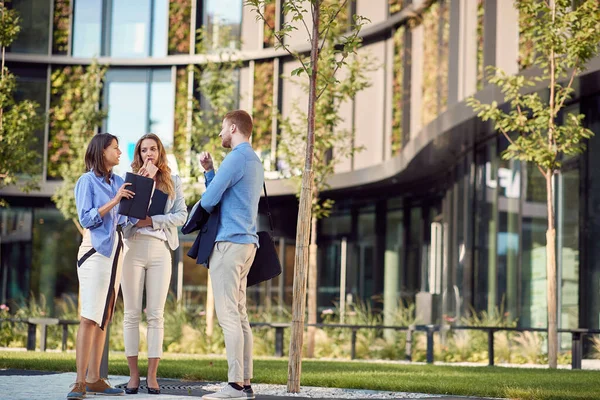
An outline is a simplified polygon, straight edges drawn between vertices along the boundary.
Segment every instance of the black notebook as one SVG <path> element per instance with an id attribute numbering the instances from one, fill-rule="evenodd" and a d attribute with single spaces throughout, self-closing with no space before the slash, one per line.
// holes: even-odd
<path id="1" fill-rule="evenodd" d="M 152 198 L 150 206 L 148 210 L 148 216 L 163 215 L 165 212 L 166 203 L 169 195 L 165 193 L 160 190 L 156 189 L 155 188 Z"/>
<path id="2" fill-rule="evenodd" d="M 132 199 L 122 198 L 119 204 L 119 214 L 139 219 L 145 219 L 147 215 L 148 209 L 153 191 L 154 187 L 154 181 L 155 180 L 128 172 L 127 171 L 125 181 L 133 184 L 126 186 L 127 189 L 132 191 L 136 194 Z"/>

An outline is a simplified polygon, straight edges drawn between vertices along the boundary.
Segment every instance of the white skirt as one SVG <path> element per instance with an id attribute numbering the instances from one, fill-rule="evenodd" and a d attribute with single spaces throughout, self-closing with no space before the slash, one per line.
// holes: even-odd
<path id="1" fill-rule="evenodd" d="M 81 310 L 81 317 L 94 321 L 103 329 L 106 327 L 108 311 L 111 306 L 113 311 L 115 306 L 121 279 L 121 275 L 123 260 L 123 233 L 119 230 L 111 253 L 111 257 L 107 257 L 97 252 L 92 246 L 90 233 L 86 229 L 78 254 L 77 268 L 79 284 L 79 299 Z M 111 305 L 110 302 L 114 293 L 114 298 Z"/>

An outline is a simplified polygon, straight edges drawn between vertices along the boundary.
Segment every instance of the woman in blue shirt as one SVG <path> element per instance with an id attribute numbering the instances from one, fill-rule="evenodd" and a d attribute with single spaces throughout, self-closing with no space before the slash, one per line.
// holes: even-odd
<path id="1" fill-rule="evenodd" d="M 76 360 L 77 378 L 67 399 L 82 399 L 87 394 L 122 395 L 124 390 L 111 387 L 100 375 L 100 367 L 106 334 L 105 328 L 111 319 L 120 283 L 123 254 L 123 244 L 121 227 L 126 221 L 126 217 L 117 214 L 117 206 L 122 198 L 132 198 L 135 194 L 128 189 L 122 178 L 112 173 L 113 166 L 118 165 L 121 153 L 116 136 L 106 133 L 94 135 L 88 146 L 85 155 L 85 165 L 87 172 L 80 177 L 75 186 L 75 199 L 79 220 L 85 231 L 79 251 L 77 266 L 79 285 L 79 301 L 81 309 L 81 318 L 76 341 Z"/>

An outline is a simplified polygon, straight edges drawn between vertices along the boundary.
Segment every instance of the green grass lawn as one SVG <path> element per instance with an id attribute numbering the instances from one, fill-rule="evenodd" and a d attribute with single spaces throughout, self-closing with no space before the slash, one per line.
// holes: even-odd
<path id="1" fill-rule="evenodd" d="M 337 361 L 318 361 L 304 360 L 302 378 L 302 386 L 316 386 L 430 393 L 435 394 L 497 397 L 515 399 L 600 399 L 600 371 L 582 371 L 485 367 L 463 367 L 424 365 L 403 365 L 388 363 Z M 159 377 L 206 381 L 226 381 L 226 360 L 222 358 L 166 354 L 160 364 Z M 75 372 L 75 353 L 5 352 L 0 351 L 0 368 L 26 369 Z M 255 382 L 261 383 L 287 384 L 287 359 L 257 359 L 254 364 Z M 122 353 L 111 353 L 109 373 L 117 375 L 128 375 L 126 360 Z M 147 364 L 141 360 L 141 366 L 144 371 Z"/>

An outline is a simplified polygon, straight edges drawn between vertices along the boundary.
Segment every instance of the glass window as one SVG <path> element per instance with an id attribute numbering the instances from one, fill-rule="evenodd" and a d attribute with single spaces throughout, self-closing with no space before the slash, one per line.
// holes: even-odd
<path id="1" fill-rule="evenodd" d="M 174 88 L 171 79 L 170 69 L 157 69 L 153 70 L 141 69 L 110 69 L 106 76 L 105 91 L 105 106 L 108 111 L 108 116 L 106 122 L 106 131 L 115 135 L 119 138 L 119 144 L 122 152 L 120 165 L 114 170 L 120 175 L 129 170 L 134 154 L 135 144 L 140 137 L 149 132 L 156 133 L 167 148 L 172 149 L 173 140 Z"/>
<path id="2" fill-rule="evenodd" d="M 498 185 L 497 166 L 498 162 L 496 140 L 490 142 L 480 151 L 476 155 L 476 190 L 475 233 L 475 289 L 474 306 L 477 311 L 483 311 L 494 312 L 496 306 L 497 292 L 496 278 L 497 270 L 497 241 Z"/>
<path id="3" fill-rule="evenodd" d="M 173 83 L 171 79 L 171 69 L 156 69 L 151 71 L 150 102 L 150 110 L 149 127 L 148 131 L 156 134 L 160 137 L 167 152 L 172 153 L 173 147 L 174 125 L 174 96 L 175 96 Z"/>
<path id="4" fill-rule="evenodd" d="M 12 207 L 10 208 L 0 209 L 0 249 L 2 256 L 0 260 L 0 302 L 3 304 L 10 300 L 20 301 L 28 297 L 30 289 L 31 250 L 32 230 L 32 223 L 33 213 L 31 209 L 25 208 Z"/>
<path id="5" fill-rule="evenodd" d="M 125 1 L 107 0 L 103 1 L 95 0 L 76 0 L 74 6 L 74 16 L 73 55 L 80 57 L 96 57 L 100 55 L 108 55 L 114 57 L 147 57 L 151 55 L 161 57 L 167 55 L 169 0 L 129 0 Z"/>
<path id="6" fill-rule="evenodd" d="M 109 55 L 113 57 L 145 57 L 149 56 L 150 21 L 152 16 L 151 3 L 149 0 L 139 0 L 117 1 L 112 1 L 110 26 L 111 28 Z"/>
<path id="7" fill-rule="evenodd" d="M 317 303 L 320 309 L 331 307 L 340 300 L 341 264 L 342 260 L 341 255 L 341 240 L 329 240 L 319 245 L 318 254 L 320 259 L 318 271 L 319 275 L 318 284 L 318 298 Z"/>
<path id="8" fill-rule="evenodd" d="M 44 67 L 32 68 L 29 67 L 25 68 L 10 68 L 11 72 L 15 74 L 17 81 L 15 96 L 16 101 L 30 100 L 36 102 L 39 106 L 37 110 L 38 115 L 43 115 L 46 109 L 47 85 L 47 69 Z M 44 127 L 40 126 L 35 133 L 36 141 L 30 147 L 37 152 L 42 157 L 44 150 L 45 142 Z M 42 174 L 42 162 L 39 165 L 39 173 Z"/>
<path id="9" fill-rule="evenodd" d="M 50 16 L 50 0 L 21 0 L 13 2 L 13 8 L 20 14 L 21 20 L 21 29 L 16 39 L 12 44 L 10 49 L 12 52 L 36 54 L 49 54 Z"/>
<path id="10" fill-rule="evenodd" d="M 384 288 L 383 293 L 384 325 L 391 325 L 395 322 L 394 317 L 399 304 L 401 283 L 400 280 L 404 257 L 404 228 L 403 223 L 404 213 L 403 209 L 390 209 L 391 201 L 388 201 L 388 209 L 386 219 L 386 231 L 384 261 Z"/>
<path id="11" fill-rule="evenodd" d="M 73 23 L 73 48 L 72 52 L 74 57 L 97 57 L 101 55 L 101 48 L 102 22 L 103 8 L 102 1 L 96 0 L 77 0 L 74 2 Z"/>
<path id="12" fill-rule="evenodd" d="M 227 48 L 238 48 L 239 44 L 242 18 L 242 0 L 207 0 L 205 3 L 204 13 L 205 17 L 204 25 L 206 33 L 206 45 L 208 50 Z"/>
<path id="13" fill-rule="evenodd" d="M 81 237 L 75 224 L 70 220 L 65 220 L 60 211 L 53 209 L 35 209 L 33 224 L 33 247 L 30 290 L 37 294 L 44 295 L 52 312 L 55 305 L 54 299 L 66 294 L 76 299 L 78 294 L 78 285 L 77 276 L 73 273 L 77 260 L 77 255 Z"/>
<path id="14" fill-rule="evenodd" d="M 154 57 L 163 57 L 167 55 L 168 47 L 168 34 L 169 0 L 153 0 L 152 31 L 152 44 L 151 55 Z"/>
<path id="15" fill-rule="evenodd" d="M 500 159 L 498 171 L 498 186 L 499 194 L 498 207 L 499 211 L 498 240 L 498 294 L 497 305 L 505 310 L 513 321 L 517 316 L 517 306 L 518 284 L 517 269 L 519 254 L 519 225 L 521 178 L 521 163 L 517 160 L 508 160 Z M 500 141 L 499 156 L 507 148 L 509 143 L 505 138 L 501 136 Z"/>
<path id="16" fill-rule="evenodd" d="M 600 96 L 596 96 L 585 99 L 582 103 L 582 111 L 586 116 L 586 124 L 595 134 L 589 141 L 588 145 L 586 169 L 584 174 L 585 202 L 585 219 L 586 235 L 582 237 L 586 250 L 586 262 L 582 264 L 581 283 L 582 297 L 586 299 L 585 304 L 585 315 L 582 315 L 580 326 L 596 329 L 600 328 L 600 248 L 598 244 L 600 240 L 600 157 L 597 156 L 600 152 Z"/>
<path id="17" fill-rule="evenodd" d="M 557 230 L 558 252 L 557 256 L 560 286 L 560 318 L 559 327 L 565 329 L 579 328 L 579 234 L 580 220 L 579 216 L 580 192 L 580 184 L 579 169 L 573 169 L 558 175 Z M 570 334 L 563 334 L 561 344 L 569 344 Z"/>
<path id="18" fill-rule="evenodd" d="M 118 70 L 112 69 L 107 73 L 105 87 L 105 101 L 108 114 L 106 125 L 106 131 L 115 135 L 119 138 L 119 145 L 122 152 L 119 165 L 115 170 L 119 175 L 130 170 L 130 165 L 133 159 L 135 145 L 138 139 L 147 132 L 148 108 L 147 102 L 149 86 L 147 80 L 147 70 Z"/>
<path id="19" fill-rule="evenodd" d="M 519 324 L 523 327 L 546 327 L 547 323 L 546 307 L 547 303 L 546 292 L 546 251 L 545 247 L 546 241 L 547 218 L 546 197 L 546 186 L 545 179 L 535 165 L 529 163 L 526 169 L 524 186 L 524 198 L 522 214 L 522 263 L 520 276 L 521 284 L 520 309 Z"/>

